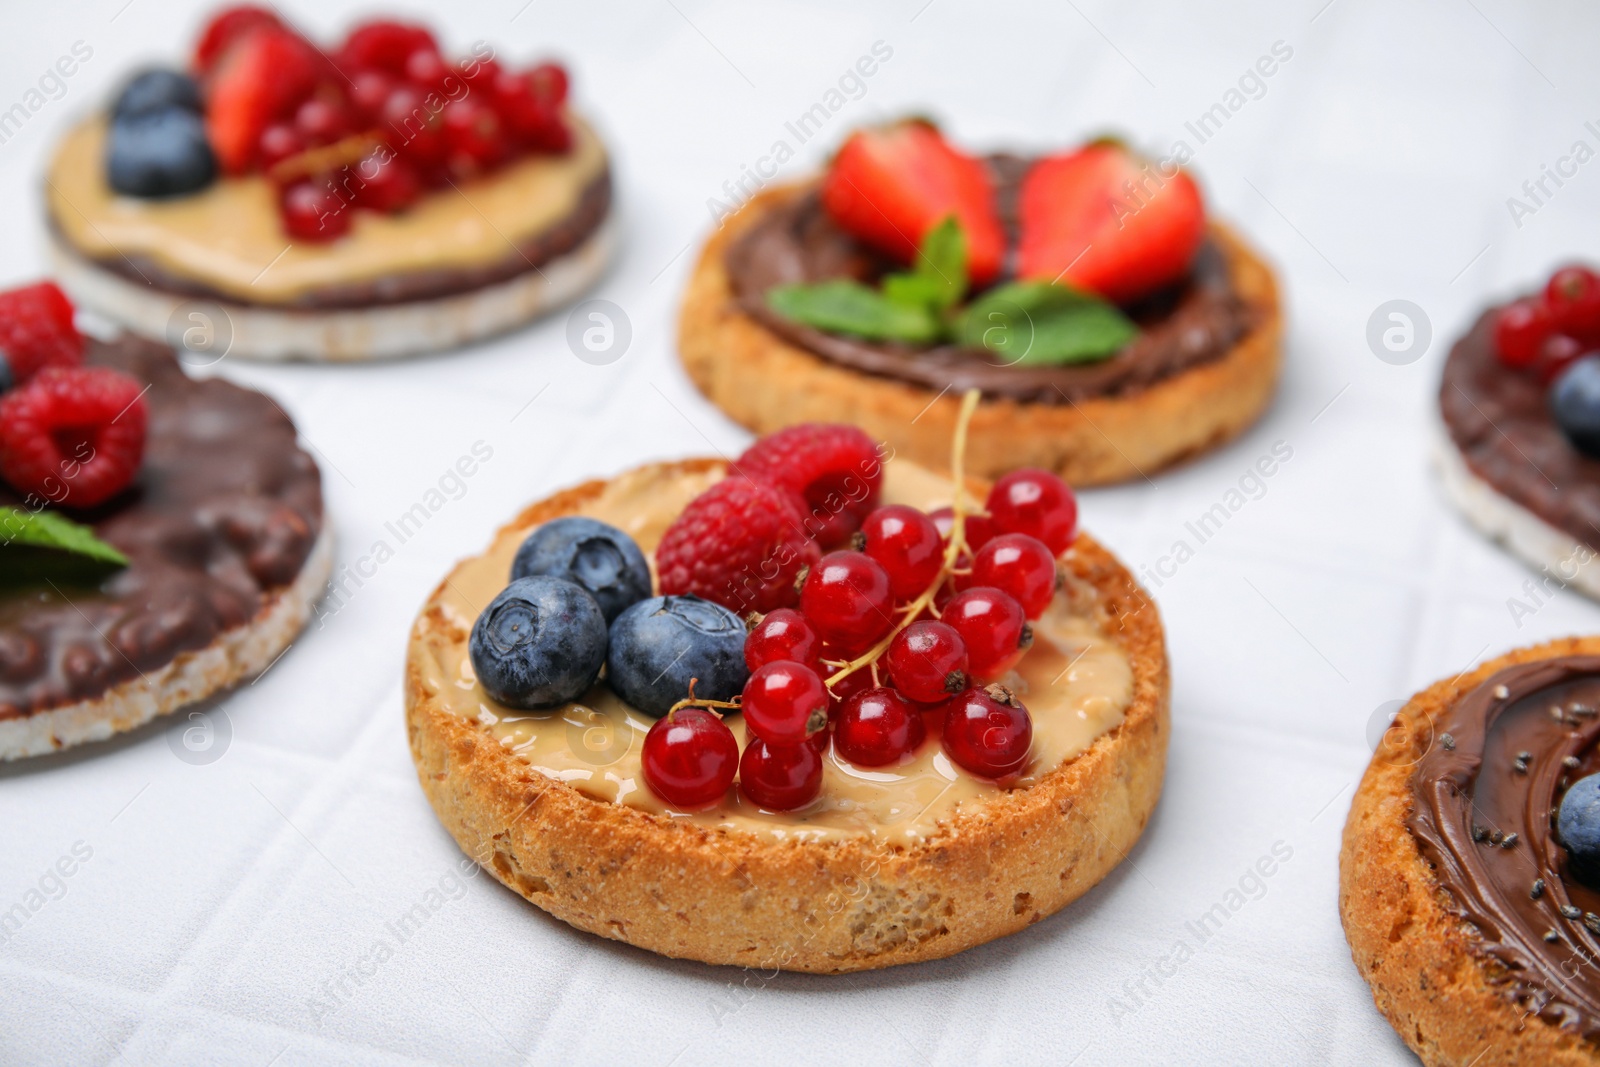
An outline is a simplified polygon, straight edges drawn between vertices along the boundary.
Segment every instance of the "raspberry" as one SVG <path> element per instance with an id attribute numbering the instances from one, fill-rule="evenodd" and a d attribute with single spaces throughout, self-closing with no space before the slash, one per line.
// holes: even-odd
<path id="1" fill-rule="evenodd" d="M 882 460 L 874 443 L 861 429 L 841 424 L 810 423 L 791 427 L 761 438 L 742 455 L 734 466 L 748 477 L 783 487 L 801 496 L 810 514 L 805 524 L 807 530 L 826 548 L 842 544 L 860 525 L 863 518 L 876 507 L 882 478 Z"/>
<path id="2" fill-rule="evenodd" d="M 0 390 L 24 383 L 46 366 L 76 366 L 82 362 L 83 341 L 74 324 L 73 305 L 54 282 L 41 283 L 0 293 Z"/>
<path id="3" fill-rule="evenodd" d="M 793 497 L 784 490 L 735 475 L 721 481 L 693 500 L 665 532 L 656 552 L 660 592 L 664 595 L 695 594 L 743 614 L 753 611 L 763 613 L 797 603 L 796 576 L 802 567 L 814 564 L 820 556 L 817 546 L 804 533 L 801 513 Z"/>
<path id="4" fill-rule="evenodd" d="M 125 375 L 105 368 L 49 367 L 34 377 L 27 385 L 0 397 L 0 474 L 18 491 L 64 507 L 89 508 L 116 495 L 133 482 L 142 458 L 146 434 L 147 412 L 140 383 Z"/>

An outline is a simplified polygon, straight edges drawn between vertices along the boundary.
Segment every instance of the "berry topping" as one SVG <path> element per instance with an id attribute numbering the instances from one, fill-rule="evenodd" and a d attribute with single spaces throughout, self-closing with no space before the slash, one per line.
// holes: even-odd
<path id="1" fill-rule="evenodd" d="M 1556 381 L 1549 395 L 1549 406 L 1554 420 L 1575 448 L 1590 458 L 1600 459 L 1600 355 L 1588 355 L 1572 363 Z"/>
<path id="2" fill-rule="evenodd" d="M 1544 295 L 1544 301 L 1556 329 L 1585 345 L 1600 345 L 1600 275 L 1583 266 L 1569 266 L 1556 271 L 1549 280 Z"/>
<path id="3" fill-rule="evenodd" d="M 507 151 L 507 138 L 500 115 L 488 102 L 470 95 L 449 103 L 442 111 L 443 133 L 449 166 L 457 175 L 470 176 L 491 168 L 503 159 Z"/>
<path id="4" fill-rule="evenodd" d="M 1591 350 L 1576 338 L 1562 333 L 1556 333 L 1548 336 L 1541 345 L 1539 353 L 1531 369 L 1535 377 L 1543 384 L 1549 385 L 1574 361 Z"/>
<path id="5" fill-rule="evenodd" d="M 353 132 L 354 116 L 340 99 L 314 96 L 301 103 L 294 113 L 293 126 L 305 144 L 312 147 L 330 144 Z"/>
<path id="6" fill-rule="evenodd" d="M 1538 357 L 1541 347 L 1554 328 L 1551 316 L 1542 297 L 1529 297 L 1514 302 L 1504 307 L 1496 314 L 1493 327 L 1494 343 L 1502 363 L 1514 369 L 1522 369 L 1532 365 Z"/>
<path id="7" fill-rule="evenodd" d="M 934 126 L 924 121 L 912 120 L 854 132 L 837 153 L 822 185 L 822 201 L 830 216 L 849 233 L 904 263 L 913 263 L 928 232 L 946 218 L 954 215 L 965 236 L 970 277 L 976 285 L 986 284 L 998 275 L 1005 244 L 987 165 L 951 146 Z"/>
<path id="8" fill-rule="evenodd" d="M 943 751 L 958 765 L 974 774 L 989 778 L 1002 779 L 1021 771 L 1026 763 L 1032 739 L 1031 717 L 1025 707 L 1003 686 L 991 685 L 981 689 L 973 688 L 953 699 L 945 710 L 942 738 Z"/>
<path id="9" fill-rule="evenodd" d="M 973 677 L 981 681 L 998 678 L 1017 663 L 1032 643 L 1032 633 L 1020 604 L 1008 594 L 994 588 L 978 587 L 955 594 L 944 607 L 940 619 L 955 629 L 967 647 L 969 669 Z"/>
<path id="10" fill-rule="evenodd" d="M 83 359 L 83 341 L 74 324 L 74 308 L 55 282 L 42 282 L 0 293 L 0 391 L 24 383 L 46 366 L 77 366 Z"/>
<path id="11" fill-rule="evenodd" d="M 114 121 L 109 130 L 106 160 L 108 183 L 118 193 L 144 198 L 157 198 L 188 194 L 209 185 L 216 177 L 217 165 L 201 116 L 191 111 L 177 108 L 168 108 Z"/>
<path id="12" fill-rule="evenodd" d="M 830 681 L 838 672 L 837 668 L 827 669 L 827 685 L 831 697 L 830 716 L 836 718 L 843 705 L 851 697 L 872 687 L 874 683 L 871 670 L 858 670 L 836 681 Z"/>
<path id="13" fill-rule="evenodd" d="M 280 194 L 280 210 L 285 229 L 290 236 L 312 241 L 330 241 L 349 231 L 353 221 L 353 213 L 346 202 L 327 181 L 318 177 L 295 182 L 284 187 Z"/>
<path id="14" fill-rule="evenodd" d="M 647 714 L 660 717 L 689 695 L 692 682 L 696 698 L 725 701 L 739 694 L 748 676 L 742 652 L 747 631 L 739 617 L 725 607 L 691 595 L 668 595 L 642 600 L 622 612 L 611 625 L 606 666 L 609 684 L 628 704 Z"/>
<path id="15" fill-rule="evenodd" d="M 858 551 L 838 551 L 823 557 L 810 571 L 801 588 L 799 608 L 826 643 L 849 655 L 859 654 L 885 636 L 895 624 L 894 605 L 887 573 L 878 562 Z"/>
<path id="16" fill-rule="evenodd" d="M 1593 888 L 1600 884 L 1600 775 L 1590 774 L 1572 784 L 1562 798 L 1556 821 L 1558 838 L 1569 854 L 1569 869 L 1585 884 Z"/>
<path id="17" fill-rule="evenodd" d="M 293 123 L 275 122 L 264 129 L 256 147 L 256 161 L 262 169 L 269 171 L 282 161 L 304 152 L 309 146 L 302 135 Z"/>
<path id="18" fill-rule="evenodd" d="M 744 653 L 747 667 L 752 671 L 766 664 L 782 660 L 803 663 L 814 668 L 820 665 L 822 641 L 800 612 L 782 607 L 769 613 L 755 625 L 745 643 Z"/>
<path id="19" fill-rule="evenodd" d="M 201 94 L 194 79 L 179 71 L 157 67 L 137 74 L 126 84 L 113 105 L 112 114 L 113 120 L 123 120 L 171 109 L 183 110 L 198 114 L 202 109 Z"/>
<path id="20" fill-rule="evenodd" d="M 964 518 L 964 539 L 968 550 L 975 551 L 981 547 L 996 534 L 992 520 L 986 515 L 969 513 Z M 942 539 L 948 540 L 953 524 L 953 508 L 946 506 L 931 511 L 928 516 L 935 524 Z"/>
<path id="21" fill-rule="evenodd" d="M 788 491 L 735 475 L 717 483 L 690 503 L 665 532 L 655 554 L 661 592 L 671 595 L 691 593 L 743 613 L 767 611 L 796 603 L 795 580 L 801 568 L 815 562 L 820 551 L 805 533 L 799 508 Z"/>
<path id="22" fill-rule="evenodd" d="M 651 595 L 651 576 L 646 558 L 632 538 L 617 528 L 590 518 L 571 516 L 551 520 L 534 530 L 519 547 L 510 570 L 512 580 L 535 575 L 548 575 L 572 581 L 593 595 L 609 625 L 624 609 Z"/>
<path id="23" fill-rule="evenodd" d="M 856 547 L 883 566 L 889 577 L 891 592 L 897 600 L 911 600 L 924 591 L 937 575 L 942 565 L 944 551 L 943 536 L 932 518 L 914 508 L 903 505 L 888 505 L 872 511 L 863 522 L 855 543 Z"/>
<path id="24" fill-rule="evenodd" d="M 829 698 L 820 678 L 810 666 L 790 661 L 776 661 L 755 669 L 744 686 L 740 709 L 752 734 L 775 745 L 794 745 L 811 737 L 827 726 Z"/>
<path id="25" fill-rule="evenodd" d="M 391 21 L 375 20 L 355 27 L 337 51 L 337 65 L 345 71 L 380 71 L 404 76 L 408 60 L 414 51 L 425 50 L 437 54 L 437 44 L 430 32 L 422 26 Z"/>
<path id="26" fill-rule="evenodd" d="M 575 700 L 593 685 L 607 656 L 607 633 L 604 619 L 592 596 L 574 583 L 555 577 L 536 576 L 515 580 L 493 600 L 476 620 L 469 639 L 469 654 L 480 685 L 496 702 L 518 709 L 553 707 Z"/>
<path id="27" fill-rule="evenodd" d="M 968 687 L 968 656 L 965 643 L 958 632 L 948 624 L 936 621 L 919 621 L 911 624 L 895 636 L 884 657 L 883 664 L 895 689 L 907 699 L 924 704 L 940 702 Z"/>
<path id="28" fill-rule="evenodd" d="M 1023 278 L 1062 282 L 1118 302 L 1126 302 L 1180 279 L 1188 269 L 1205 235 L 1204 210 L 1197 187 L 1184 172 L 1165 173 L 1162 167 L 1147 163 L 1117 143 L 1097 142 L 1072 152 L 1039 160 L 1027 172 L 1018 195 L 1019 224 L 1018 275 Z"/>
<path id="29" fill-rule="evenodd" d="M 859 766 L 876 767 L 899 762 L 916 751 L 925 739 L 926 729 L 921 713 L 891 688 L 877 687 L 860 691 L 844 701 L 834 728 L 833 744 L 842 757 Z"/>
<path id="30" fill-rule="evenodd" d="M 139 382 L 108 368 L 56 367 L 42 369 L 26 384 L 0 397 L 0 474 L 17 491 L 63 507 L 85 508 L 100 504 L 126 489 L 132 482 L 141 463 L 146 435 L 147 411 Z"/>
<path id="31" fill-rule="evenodd" d="M 1018 602 L 1029 619 L 1038 619 L 1054 596 L 1057 583 L 1057 573 L 1054 555 L 1042 541 L 1025 534 L 1009 533 L 992 538 L 978 553 L 964 584 L 968 586 L 989 586 L 1007 593 Z"/>
<path id="32" fill-rule="evenodd" d="M 643 744 L 641 762 L 645 781 L 655 795 L 668 804 L 681 809 L 704 808 L 722 799 L 733 782 L 739 766 L 740 757 L 737 742 L 729 728 L 709 711 L 688 706 L 662 718 L 651 727 Z"/>
<path id="33" fill-rule="evenodd" d="M 735 470 L 749 478 L 784 488 L 800 496 L 809 512 L 805 530 L 828 548 L 844 542 L 876 504 L 882 481 L 882 461 L 873 440 L 854 426 L 811 422 L 787 428 L 757 440 L 735 463 Z"/>
<path id="34" fill-rule="evenodd" d="M 1059 477 L 1047 471 L 1031 468 L 1025 468 L 1009 473 L 996 481 L 989 495 L 986 507 L 994 532 L 1027 534 L 1042 541 L 1053 555 L 1059 555 L 1071 545 L 1076 532 L 1077 506 L 1073 492 Z"/>
<path id="35" fill-rule="evenodd" d="M 254 162 L 254 152 L 264 130 L 275 121 L 288 119 L 313 90 L 318 80 L 320 58 L 306 41 L 289 30 L 269 27 L 251 30 L 226 48 L 207 82 L 206 126 L 212 148 L 226 173 L 244 173 Z"/>
<path id="36" fill-rule="evenodd" d="M 821 789 L 823 769 L 823 755 L 813 743 L 786 744 L 770 744 L 758 736 L 749 741 L 739 762 L 739 777 L 741 789 L 747 797 L 761 808 L 771 811 L 790 811 L 803 807 L 817 797 Z"/>
<path id="37" fill-rule="evenodd" d="M 209 72 L 228 47 L 248 32 L 261 27 L 280 27 L 281 23 L 277 15 L 269 8 L 253 5 L 239 5 L 223 9 L 214 16 L 203 31 L 197 44 L 194 59 L 194 70 L 203 75 Z"/>

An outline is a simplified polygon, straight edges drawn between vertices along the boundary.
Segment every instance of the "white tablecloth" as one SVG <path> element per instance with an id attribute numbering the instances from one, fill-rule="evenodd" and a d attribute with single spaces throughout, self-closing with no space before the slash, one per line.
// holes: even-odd
<path id="1" fill-rule="evenodd" d="M 1568 593 L 1515 617 L 1529 572 L 1477 537 L 1443 502 L 1427 466 L 1435 385 L 1443 352 L 1484 300 L 1528 286 L 1569 253 L 1595 249 L 1600 163 L 1561 163 L 1579 141 L 1600 149 L 1594 13 L 1568 4 L 1564 18 L 1498 0 L 1400 5 L 1341 0 L 1283 3 L 998 5 L 916 0 L 879 5 L 665 1 L 562 6 L 548 0 L 482 0 L 435 13 L 456 50 L 484 38 L 517 62 L 555 52 L 573 67 L 576 97 L 614 144 L 627 243 L 597 295 L 623 308 L 633 335 L 623 359 L 593 366 L 568 350 L 565 316 L 461 353 L 379 367 L 255 366 L 227 360 L 219 372 L 278 396 L 321 461 L 342 565 L 353 565 L 480 440 L 494 456 L 341 606 L 258 680 L 215 706 L 213 762 L 180 759 L 181 738 L 164 725 L 109 746 L 0 771 L 0 913 L 21 902 L 28 917 L 0 946 L 0 1062 L 306 1064 L 550 1062 L 1229 1063 L 1412 1063 L 1352 966 L 1336 915 L 1337 840 L 1379 709 L 1488 655 L 1550 636 L 1595 630 L 1600 611 Z M 1168 626 L 1175 689 L 1170 769 L 1159 810 L 1131 859 L 1068 911 L 1010 938 L 934 964 L 847 977 L 755 976 L 657 957 L 569 930 L 480 874 L 474 878 L 418 790 L 402 730 L 399 675 L 412 613 L 445 569 L 529 499 L 647 460 L 741 448 L 748 437 L 695 393 L 673 357 L 676 300 L 716 212 L 773 173 L 804 174 L 856 123 L 912 111 L 936 113 L 964 143 L 1040 149 L 1115 129 L 1159 155 L 1185 141 L 1212 208 L 1250 234 L 1280 267 L 1289 309 L 1286 381 L 1267 419 L 1229 447 L 1145 484 L 1083 493 L 1084 524 L 1149 580 Z M 11 3 L 0 39 L 0 112 L 19 102 L 78 40 L 93 54 L 0 142 L 4 283 L 46 272 L 37 190 L 46 150 L 71 119 L 98 104 L 134 62 L 186 50 L 201 11 L 165 0 L 103 0 L 71 5 Z M 1399 365 L 1377 359 L 1366 338 L 1370 315 L 1396 298 L 1420 305 L 1433 331 L 1425 356 Z M 358 5 L 293 1 L 284 10 L 324 37 L 349 23 Z M 1245 500 L 1203 544 L 1185 527 L 1242 482 Z M 1275 448 L 1289 457 L 1258 484 L 1247 473 Z M 401 937 L 391 923 L 421 903 L 428 919 Z M 1229 915 L 1218 931 L 1193 924 L 1219 902 Z M 1195 551 L 1184 563 L 1162 562 L 1182 540 Z M 877 50 L 871 76 L 848 73 Z"/>

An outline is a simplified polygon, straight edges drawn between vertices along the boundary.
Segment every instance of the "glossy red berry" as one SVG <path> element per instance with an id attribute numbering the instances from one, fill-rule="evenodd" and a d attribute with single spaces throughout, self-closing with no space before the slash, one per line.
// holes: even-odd
<path id="1" fill-rule="evenodd" d="M 1584 266 L 1569 266 L 1556 271 L 1547 284 L 1544 299 L 1555 329 L 1589 345 L 1600 343 L 1600 276 Z"/>
<path id="2" fill-rule="evenodd" d="M 423 47 L 415 50 L 407 57 L 404 73 L 408 81 L 431 90 L 443 91 L 451 88 L 451 78 L 459 79 L 459 74 L 443 58 L 435 47 Z M 460 85 L 456 84 L 456 91 L 460 92 Z"/>
<path id="3" fill-rule="evenodd" d="M 393 89 L 384 103 L 380 115 L 380 132 L 400 155 L 422 169 L 443 164 L 447 151 L 439 111 L 430 106 L 427 93 L 418 87 L 401 83 Z"/>
<path id="4" fill-rule="evenodd" d="M 1045 543 L 1053 555 L 1059 555 L 1071 545 L 1076 533 L 1077 506 L 1074 494 L 1064 481 L 1050 472 L 1034 468 L 1024 468 L 1003 476 L 993 486 L 988 498 L 986 510 L 997 533 L 1020 533 L 1032 536 Z"/>
<path id="5" fill-rule="evenodd" d="M 768 613 L 754 628 L 747 638 L 744 651 L 747 668 L 753 671 L 765 664 L 782 660 L 798 662 L 815 668 L 819 666 L 822 647 L 822 642 L 803 615 L 793 609 L 781 608 Z"/>
<path id="6" fill-rule="evenodd" d="M 806 806 L 820 794 L 823 774 L 823 754 L 816 745 L 808 741 L 796 744 L 770 744 L 757 736 L 748 741 L 739 765 L 740 786 L 745 795 L 760 807 L 770 811 L 790 811 Z"/>
<path id="7" fill-rule="evenodd" d="M 559 108 L 565 103 L 568 93 L 568 76 L 565 68 L 556 63 L 546 62 L 532 67 L 525 75 L 526 80 L 535 96 L 543 103 L 552 108 Z"/>
<path id="8" fill-rule="evenodd" d="M 1501 362 L 1512 369 L 1521 369 L 1532 365 L 1537 358 L 1542 344 L 1555 328 L 1552 318 L 1542 297 L 1531 297 L 1518 300 L 1504 307 L 1496 314 L 1493 327 L 1494 343 Z"/>
<path id="9" fill-rule="evenodd" d="M 973 688 L 952 700 L 945 709 L 942 736 L 943 749 L 953 762 L 971 773 L 987 778 L 1002 779 L 1021 771 L 1026 764 L 1033 733 L 1031 718 L 1026 708 L 1004 686 L 992 685 L 985 688 Z"/>
<path id="10" fill-rule="evenodd" d="M 238 5 L 222 9 L 214 15 L 201 33 L 194 55 L 194 67 L 197 73 L 204 74 L 210 71 L 227 47 L 253 29 L 281 25 L 279 18 L 272 10 L 257 5 Z"/>
<path id="11" fill-rule="evenodd" d="M 1056 560 L 1042 540 L 1023 534 L 1003 534 L 992 539 L 979 551 L 973 562 L 970 575 L 964 576 L 963 587 L 986 586 L 996 588 L 1012 596 L 1021 606 L 1026 618 L 1038 619 L 1053 599 L 1057 580 Z"/>
<path id="12" fill-rule="evenodd" d="M 131 485 L 141 465 L 146 438 L 147 412 L 141 382 L 106 367 L 47 366 L 20 386 L 0 396 L 0 476 L 35 506 L 47 503 L 70 508 L 92 507 L 113 497 Z"/>
<path id="13" fill-rule="evenodd" d="M 839 755 L 857 766 L 876 767 L 899 762 L 916 751 L 925 739 L 926 731 L 921 712 L 892 689 L 877 686 L 857 693 L 844 703 L 834 727 L 834 746 Z"/>
<path id="14" fill-rule="evenodd" d="M 421 182 L 412 166 L 386 146 L 380 146 L 355 165 L 353 186 L 357 189 L 357 202 L 362 206 L 379 212 L 392 213 L 408 207 L 420 196 L 422 189 Z"/>
<path id="15" fill-rule="evenodd" d="M 372 20 L 353 29 L 337 53 L 339 66 L 347 71 L 380 70 L 396 76 L 404 74 L 409 57 L 418 49 L 430 49 L 437 52 L 437 45 L 431 33 L 425 28 L 417 25 L 385 20 Z"/>
<path id="16" fill-rule="evenodd" d="M 888 574 L 892 593 L 896 600 L 908 601 L 923 593 L 939 572 L 943 558 L 943 544 L 939 530 L 931 518 L 917 509 L 904 505 L 886 505 L 871 512 L 863 521 L 856 544 L 865 554 L 879 562 Z"/>
<path id="17" fill-rule="evenodd" d="M 262 170 L 269 171 L 279 163 L 306 150 L 308 145 L 295 126 L 290 123 L 273 123 L 262 132 L 256 151 L 257 162 Z"/>
<path id="18" fill-rule="evenodd" d="M 331 241 L 347 233 L 353 222 L 353 204 L 340 196 L 338 191 L 323 180 L 302 180 L 286 186 L 280 194 L 280 212 L 286 232 L 292 237 L 310 241 Z"/>
<path id="19" fill-rule="evenodd" d="M 0 292 L 0 391 L 22 384 L 47 366 L 78 366 L 83 360 L 84 341 L 75 324 L 75 311 L 72 303 L 56 283 L 46 281 Z"/>
<path id="20" fill-rule="evenodd" d="M 714 715 L 704 709 L 690 707 L 678 710 L 657 721 L 648 732 L 643 745 L 641 761 L 645 781 L 655 795 L 667 804 L 683 809 L 704 808 L 722 799 L 733 782 L 738 768 L 740 753 L 732 731 Z"/>
<path id="21" fill-rule="evenodd" d="M 907 699 L 924 704 L 940 702 L 968 688 L 968 656 L 965 643 L 958 632 L 948 624 L 936 621 L 919 621 L 911 624 L 897 634 L 884 655 L 882 665 L 895 689 Z"/>
<path id="22" fill-rule="evenodd" d="M 831 684 L 825 681 L 830 697 L 830 717 L 836 720 L 841 709 L 849 699 L 857 694 L 873 687 L 873 676 L 870 668 L 862 668 Z M 827 671 L 829 679 L 836 673 L 837 669 Z"/>
<path id="23" fill-rule="evenodd" d="M 458 174 L 474 174 L 491 168 L 504 158 L 507 148 L 507 136 L 499 114 L 489 103 L 469 95 L 449 103 L 442 112 L 443 130 L 449 166 Z"/>
<path id="24" fill-rule="evenodd" d="M 982 547 L 996 532 L 992 522 L 985 514 L 969 512 L 964 519 L 964 539 L 969 549 L 975 550 Z M 946 506 L 936 509 L 928 514 L 935 525 L 942 539 L 948 540 L 953 525 L 954 513 L 951 507 Z"/>
<path id="25" fill-rule="evenodd" d="M 825 642 L 848 654 L 859 654 L 887 634 L 894 624 L 893 598 L 887 573 L 877 561 L 857 551 L 837 551 L 824 556 L 810 571 L 801 588 L 800 610 Z"/>
<path id="26" fill-rule="evenodd" d="M 803 664 L 790 661 L 776 661 L 762 666 L 751 673 L 743 689 L 741 709 L 747 728 L 755 735 L 774 744 L 787 745 L 799 743 L 826 727 L 828 719 L 828 695 L 817 672 Z"/>
<path id="27" fill-rule="evenodd" d="M 314 95 L 299 105 L 294 115 L 293 126 L 305 143 L 311 146 L 329 145 L 354 131 L 354 118 L 347 107 L 338 101 Z"/>
<path id="28" fill-rule="evenodd" d="M 349 96 L 352 109 L 363 122 L 370 125 L 378 124 L 385 103 L 395 86 L 395 77 L 380 70 L 365 70 L 355 73 L 350 79 Z"/>
<path id="29" fill-rule="evenodd" d="M 1000 677 L 1020 660 L 1032 643 L 1032 633 L 1020 604 L 1009 594 L 991 587 L 976 587 L 957 594 L 947 602 L 940 619 L 955 629 L 967 646 L 969 671 L 976 680 L 985 681 Z"/>
<path id="30" fill-rule="evenodd" d="M 884 464 L 874 441 L 860 429 L 844 424 L 810 423 L 788 427 L 759 439 L 735 461 L 736 468 L 748 477 L 783 487 L 802 498 L 807 512 L 806 530 L 825 548 L 845 543 L 877 504 Z"/>

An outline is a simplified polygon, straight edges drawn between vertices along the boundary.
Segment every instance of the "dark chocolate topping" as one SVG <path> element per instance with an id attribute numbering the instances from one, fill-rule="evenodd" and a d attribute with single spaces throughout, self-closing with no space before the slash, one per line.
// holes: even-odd
<path id="1" fill-rule="evenodd" d="M 1552 821 L 1565 785 L 1600 768 L 1595 743 L 1600 731 L 1600 657 L 1566 657 L 1522 664 L 1497 673 L 1454 703 L 1434 725 L 1433 743 L 1412 774 L 1413 807 L 1406 823 L 1423 855 L 1465 919 L 1476 927 L 1484 950 L 1492 959 L 1491 981 L 1503 985 L 1509 999 L 1554 1024 L 1596 1039 L 1600 1032 L 1600 894 L 1569 875 L 1565 851 L 1556 839 Z M 1577 768 L 1564 763 L 1570 756 L 1578 761 Z"/>
<path id="2" fill-rule="evenodd" d="M 126 335 L 111 343 L 88 340 L 87 362 L 120 370 L 151 386 L 145 396 L 149 417 L 145 458 L 133 488 L 92 512 L 72 514 L 128 557 L 131 565 L 110 575 L 99 587 L 63 584 L 22 587 L 0 585 L 0 719 L 15 718 L 97 696 L 116 685 L 166 665 L 182 652 L 207 647 L 225 630 L 250 622 L 268 595 L 293 582 L 307 559 L 324 522 L 320 476 L 312 459 L 297 446 L 294 424 L 270 398 L 219 379 L 188 379 L 167 346 Z M 0 483 L 0 505 L 27 506 L 14 492 Z M 11 547 L 0 546 L 0 571 Z"/>
<path id="3" fill-rule="evenodd" d="M 877 342 L 832 334 L 783 318 L 768 307 L 765 294 L 776 285 L 848 277 L 874 285 L 887 271 L 905 269 L 862 244 L 837 226 L 822 207 L 818 192 L 811 188 L 774 208 L 729 246 L 725 261 L 733 293 L 744 311 L 790 343 L 850 369 L 935 390 L 979 388 L 984 394 L 1030 402 L 1061 404 L 1092 397 L 1131 394 L 1185 370 L 1221 358 L 1257 323 L 1257 313 L 1235 293 L 1223 253 L 1211 240 L 1203 244 L 1187 280 L 1125 309 L 1140 326 L 1141 334 L 1116 356 L 1100 362 L 1068 366 L 1003 365 L 993 353 L 947 345 L 922 347 L 894 342 Z M 1002 221 L 1010 232 L 1015 230 L 1013 203 L 1028 161 L 998 155 L 990 159 Z"/>

